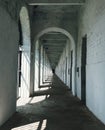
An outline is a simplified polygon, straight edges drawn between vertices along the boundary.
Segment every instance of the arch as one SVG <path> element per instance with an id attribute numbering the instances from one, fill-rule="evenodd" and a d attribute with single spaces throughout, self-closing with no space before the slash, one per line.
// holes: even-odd
<path id="1" fill-rule="evenodd" d="M 23 6 L 20 11 L 20 21 L 22 29 L 23 41 L 24 42 L 27 42 L 27 40 L 30 40 L 30 25 L 29 18 L 28 9 L 24 6 Z M 29 37 L 26 37 L 27 36 Z M 26 41 L 24 41 L 24 40 L 25 40 Z"/>
<path id="2" fill-rule="evenodd" d="M 20 16 L 19 14 L 20 18 L 19 16 L 20 19 L 19 19 L 21 27 L 21 34 L 22 40 L 21 42 L 23 43 L 19 43 L 20 47 L 19 48 L 19 52 L 21 52 L 21 60 L 19 56 L 20 61 L 19 60 L 18 63 L 20 62 L 21 66 L 20 64 L 18 67 L 18 69 L 20 73 L 19 76 L 21 77 L 19 77 L 21 80 L 21 85 L 19 87 L 20 90 L 18 91 L 21 91 L 19 96 L 24 97 L 29 97 L 30 83 L 30 45 L 31 47 L 30 40 L 30 25 L 29 18 L 28 9 L 24 6 L 23 6 L 20 11 Z"/>
<path id="3" fill-rule="evenodd" d="M 73 50 L 73 58 L 74 56 L 73 61 L 73 75 L 72 80 L 73 84 L 72 82 L 73 87 L 72 91 L 74 96 L 75 95 L 76 95 L 77 92 L 76 87 L 76 47 L 75 42 L 72 36 L 69 32 L 64 29 L 57 27 L 49 27 L 49 28 L 42 30 L 35 38 L 34 42 L 35 44 L 37 40 L 43 35 L 52 31 L 55 32 L 59 32 L 67 36 L 69 39 L 71 43 Z"/>

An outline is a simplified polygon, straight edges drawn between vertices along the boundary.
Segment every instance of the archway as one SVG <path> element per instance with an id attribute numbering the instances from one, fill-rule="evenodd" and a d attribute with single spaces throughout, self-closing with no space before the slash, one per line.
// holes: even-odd
<path id="1" fill-rule="evenodd" d="M 22 7 L 20 11 L 20 20 L 19 18 L 21 28 L 19 46 L 18 62 L 18 85 L 16 85 L 20 88 L 18 88 L 19 92 L 19 96 L 22 97 L 27 97 L 29 96 L 30 84 L 30 44 L 31 46 L 30 41 L 30 27 L 29 18 L 28 11 L 26 7 Z"/>
<path id="2" fill-rule="evenodd" d="M 72 80 L 72 89 L 73 95 L 76 95 L 76 84 L 75 86 L 76 81 L 75 83 L 76 77 L 76 49 L 74 40 L 70 33 L 64 29 L 56 27 L 49 27 L 49 28 L 42 30 L 35 38 L 34 42 L 36 45 L 36 43 L 40 37 L 47 33 L 52 32 L 59 32 L 67 36 L 69 39 L 71 43 L 73 50 L 73 64 L 72 73 L 73 71 Z M 35 86 L 30 86 L 33 87 Z"/>

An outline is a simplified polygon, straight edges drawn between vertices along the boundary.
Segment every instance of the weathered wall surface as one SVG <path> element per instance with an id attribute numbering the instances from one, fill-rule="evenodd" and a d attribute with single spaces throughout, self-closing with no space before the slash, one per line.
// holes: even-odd
<path id="1" fill-rule="evenodd" d="M 50 12 L 46 14 L 46 12 L 37 12 L 39 13 L 35 12 L 37 13 L 33 16 L 32 32 L 32 37 L 33 41 L 35 37 L 36 36 L 42 31 L 48 28 L 53 27 L 57 27 L 63 29 L 64 29 L 70 33 L 73 37 L 76 42 L 77 34 L 77 15 L 75 12 L 74 14 L 70 13 L 65 14 L 63 13 L 58 12 L 52 13 Z"/>
<path id="2" fill-rule="evenodd" d="M 4 9 L 0 7 L 0 125 L 2 125 L 16 110 L 16 89 L 17 83 L 16 85 L 17 77 L 17 61 L 18 43 L 18 38 L 19 40 L 18 33 L 18 27 L 16 23 L 16 22 L 13 21 L 10 16 Z"/>
<path id="3" fill-rule="evenodd" d="M 81 50 L 82 38 L 86 33 L 87 35 L 87 56 L 86 75 L 86 104 L 91 111 L 104 123 L 105 123 L 105 101 L 104 103 L 105 95 L 105 53 L 105 1 L 103 0 L 99 1 L 93 0 L 87 0 L 85 5 L 81 8 L 79 15 L 79 27 L 78 38 L 77 57 L 77 65 L 80 69 L 81 67 Z M 77 75 L 77 94 L 80 99 L 81 97 L 81 74 L 80 72 L 79 78 Z M 81 69 L 80 71 L 81 72 Z"/>
<path id="4" fill-rule="evenodd" d="M 23 5 L 26 5 L 27 0 L 10 0 L 12 1 L 8 0 L 0 0 L 0 7 L 1 5 L 4 9 L 5 7 L 5 9 L 9 14 L 13 20 L 18 21 L 19 15 L 20 10 Z"/>
<path id="5" fill-rule="evenodd" d="M 70 53 L 72 49 L 71 45 L 70 44 L 70 40 L 67 40 L 67 44 L 66 44 L 61 56 L 58 64 L 56 68 L 56 73 L 61 80 L 70 88 L 70 74 L 71 64 Z"/>
<path id="6" fill-rule="evenodd" d="M 38 44 L 41 42 L 39 41 L 37 41 L 35 45 L 35 65 L 34 63 L 35 67 L 34 82 L 34 91 L 38 91 L 40 88 L 39 89 L 40 85 L 44 85 L 43 84 L 48 77 L 51 76 L 52 72 L 48 58 L 46 54 L 45 49 L 41 49 L 43 48 L 43 45 Z"/>
<path id="7" fill-rule="evenodd" d="M 22 43 L 23 41 L 22 45 L 23 44 L 21 48 L 22 54 L 22 56 L 21 65 L 22 63 L 21 68 L 21 80 L 20 95 L 22 97 L 29 97 L 30 93 L 30 52 L 31 48 L 30 50 L 31 45 L 30 30 L 30 24 L 29 19 L 28 12 L 26 7 L 22 7 L 21 11 L 20 12 L 20 18 L 22 30 L 22 35 L 23 39 Z"/>
<path id="8" fill-rule="evenodd" d="M 39 41 L 37 41 L 35 45 L 35 63 L 34 64 L 35 68 L 34 81 L 34 91 L 35 91 L 39 89 Z"/>

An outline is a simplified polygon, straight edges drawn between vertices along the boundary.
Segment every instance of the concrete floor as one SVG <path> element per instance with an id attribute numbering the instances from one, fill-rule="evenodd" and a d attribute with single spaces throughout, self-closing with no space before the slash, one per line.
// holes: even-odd
<path id="1" fill-rule="evenodd" d="M 75 97 L 73 97 L 68 88 L 55 76 L 54 75 L 53 83 L 51 88 L 46 90 L 42 90 L 35 93 L 37 96 L 23 100 L 24 99 L 19 99 L 17 105 L 17 111 L 13 116 L 13 117 L 6 122 L 0 129 L 1 130 L 105 130 L 105 125 L 104 125 L 92 115 L 82 103 Z"/>

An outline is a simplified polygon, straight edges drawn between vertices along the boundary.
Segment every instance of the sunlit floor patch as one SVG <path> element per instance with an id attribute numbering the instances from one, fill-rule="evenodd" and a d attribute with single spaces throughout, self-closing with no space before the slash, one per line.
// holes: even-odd
<path id="1" fill-rule="evenodd" d="M 49 87 L 47 87 L 39 89 L 42 91 L 43 90 L 49 90 Z"/>
<path id="2" fill-rule="evenodd" d="M 27 105 L 25 104 L 30 104 L 31 102 L 31 104 L 39 102 L 45 100 L 46 96 L 37 96 L 39 97 L 27 98 L 20 98 L 17 102 L 17 107 Z"/>
<path id="3" fill-rule="evenodd" d="M 26 103 L 30 102 L 32 99 L 33 98 L 19 98 L 17 101 L 17 107 L 20 106 L 26 105 Z"/>
<path id="4" fill-rule="evenodd" d="M 39 102 L 45 100 L 46 96 L 39 96 L 37 97 L 38 96 L 34 97 L 32 101 L 30 102 L 31 104 Z"/>
<path id="5" fill-rule="evenodd" d="M 17 127 L 15 128 L 10 129 L 12 130 L 39 130 L 37 129 L 44 130 L 46 128 L 47 120 L 46 119 L 38 122 L 37 122 L 29 124 L 22 126 Z"/>

